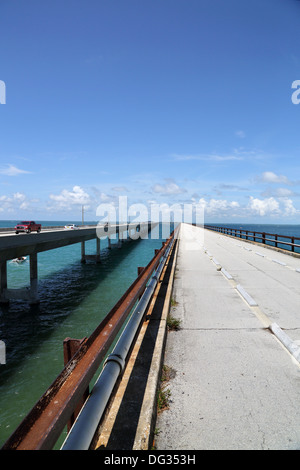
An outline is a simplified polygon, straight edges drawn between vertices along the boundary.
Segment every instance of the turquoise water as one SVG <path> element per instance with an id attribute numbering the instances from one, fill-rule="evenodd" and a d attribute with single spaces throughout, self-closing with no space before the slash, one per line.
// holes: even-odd
<path id="1" fill-rule="evenodd" d="M 26 301 L 11 301 L 9 306 L 0 308 L 0 339 L 6 343 L 6 365 L 0 365 L 0 445 L 2 445 L 61 371 L 63 367 L 63 341 L 66 337 L 81 338 L 90 335 L 131 284 L 137 276 L 137 267 L 147 265 L 154 255 L 154 250 L 161 247 L 163 238 L 124 242 L 120 248 L 115 243 L 109 251 L 107 240 L 101 240 L 101 264 L 96 264 L 89 260 L 86 264 L 81 264 L 81 243 L 38 254 L 38 268 L 40 305 L 30 306 Z M 29 285 L 29 260 L 20 265 L 8 261 L 8 287 L 11 288 Z M 96 249 L 96 240 L 86 241 L 86 254 L 94 254 Z M 64 225 L 66 222 L 43 222 L 43 225 Z M 0 226 L 9 226 L 7 221 L 2 221 Z"/>

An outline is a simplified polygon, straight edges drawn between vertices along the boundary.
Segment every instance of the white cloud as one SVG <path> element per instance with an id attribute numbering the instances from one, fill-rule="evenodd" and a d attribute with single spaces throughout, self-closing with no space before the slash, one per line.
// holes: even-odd
<path id="1" fill-rule="evenodd" d="M 55 202 L 56 207 L 60 209 L 70 209 L 74 206 L 79 205 L 85 205 L 87 209 L 91 203 L 91 199 L 89 195 L 79 186 L 74 186 L 72 190 L 70 191 L 66 189 L 62 190 L 60 194 L 56 195 L 50 194 L 50 199 Z"/>
<path id="2" fill-rule="evenodd" d="M 216 154 L 206 155 L 185 155 L 173 154 L 172 156 L 174 160 L 179 161 L 200 160 L 218 162 L 228 161 L 235 160 L 242 160 L 243 158 L 242 156 L 235 154 L 237 155 L 220 155 Z"/>
<path id="3" fill-rule="evenodd" d="M 32 172 L 22 170 L 11 164 L 8 164 L 6 168 L 1 168 L 0 170 L 0 174 L 8 176 L 16 176 L 22 174 L 28 174 Z"/>
<path id="4" fill-rule="evenodd" d="M 286 197 L 292 195 L 292 191 L 286 188 L 278 188 L 276 192 L 277 197 Z"/>
<path id="5" fill-rule="evenodd" d="M 102 203 L 111 203 L 115 202 L 116 197 L 107 194 L 103 192 L 101 192 L 98 196 L 98 201 L 100 201 Z"/>
<path id="6" fill-rule="evenodd" d="M 118 196 L 109 194 L 101 190 L 94 186 L 91 188 L 94 194 L 94 197 L 90 200 L 95 202 L 95 204 L 104 203 L 110 203 L 114 204 L 117 202 L 118 198 Z"/>
<path id="7" fill-rule="evenodd" d="M 260 194 L 264 197 L 270 197 L 272 196 L 280 198 L 284 198 L 289 197 L 293 195 L 297 195 L 298 194 L 294 193 L 289 189 L 279 187 L 281 188 L 272 189 L 268 189 L 262 193 Z"/>
<path id="8" fill-rule="evenodd" d="M 269 171 L 265 172 L 264 172 L 261 177 L 261 181 L 271 183 L 281 183 L 290 184 L 290 182 L 286 176 L 282 175 L 278 175 L 273 172 Z"/>
<path id="9" fill-rule="evenodd" d="M 129 190 L 124 186 L 115 186 L 111 188 L 113 191 L 120 192 L 128 192 Z"/>
<path id="10" fill-rule="evenodd" d="M 173 180 L 169 179 L 164 185 L 159 184 L 155 184 L 152 188 L 153 192 L 158 193 L 162 195 L 174 195 L 181 194 L 186 192 L 186 189 L 184 188 L 179 187 Z"/>
<path id="11" fill-rule="evenodd" d="M 211 199 L 207 202 L 204 198 L 201 198 L 198 204 L 200 208 L 205 210 L 205 212 L 209 215 L 222 215 L 226 214 L 230 211 L 237 209 L 241 206 L 240 205 L 237 201 L 229 201 L 221 199 Z"/>
<path id="12" fill-rule="evenodd" d="M 36 201 L 38 200 L 34 199 L 29 200 L 25 194 L 18 192 L 16 193 L 15 193 L 11 196 L 4 195 L 0 196 L 0 212 L 4 212 L 6 211 L 10 213 L 12 213 L 16 211 L 17 210 L 23 210 L 30 209 L 32 204 L 38 202 Z"/>
<path id="13" fill-rule="evenodd" d="M 293 205 L 293 201 L 290 199 L 286 198 L 283 202 L 284 208 L 284 215 L 287 216 L 293 216 L 297 214 L 299 214 L 300 211 L 296 209 Z"/>
<path id="14" fill-rule="evenodd" d="M 273 214 L 278 215 L 280 211 L 279 207 L 279 203 L 272 197 L 265 199 L 260 199 L 250 196 L 249 209 L 256 214 L 261 215 L 259 216 L 271 215 Z"/>
<path id="15" fill-rule="evenodd" d="M 241 130 L 237 130 L 239 131 L 236 131 L 236 135 L 241 138 L 245 138 L 246 136 L 245 132 Z"/>
<path id="16" fill-rule="evenodd" d="M 281 197 L 277 199 L 272 197 L 261 199 L 250 196 L 249 202 L 247 205 L 243 205 L 236 201 L 229 201 L 225 199 L 210 199 L 200 198 L 197 205 L 200 210 L 204 210 L 206 216 L 211 217 L 218 218 L 220 217 L 233 218 L 258 217 L 289 217 L 299 215 L 300 211 L 295 208 L 291 199 L 286 197 Z"/>

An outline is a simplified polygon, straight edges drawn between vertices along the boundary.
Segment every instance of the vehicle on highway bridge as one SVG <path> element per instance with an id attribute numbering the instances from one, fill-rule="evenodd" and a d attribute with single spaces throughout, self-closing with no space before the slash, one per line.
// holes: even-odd
<path id="1" fill-rule="evenodd" d="M 21 222 L 15 226 L 15 233 L 18 234 L 19 232 L 23 232 L 30 233 L 33 231 L 37 231 L 39 233 L 41 230 L 41 224 L 37 224 L 33 221 L 23 221 Z"/>

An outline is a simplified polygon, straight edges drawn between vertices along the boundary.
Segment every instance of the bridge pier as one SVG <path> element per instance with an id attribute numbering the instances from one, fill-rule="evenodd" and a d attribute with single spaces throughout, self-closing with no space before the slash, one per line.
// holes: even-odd
<path id="1" fill-rule="evenodd" d="M 0 268 L 0 303 L 4 304 L 9 302 L 5 297 L 5 293 L 7 289 L 7 261 L 5 261 L 1 263 Z"/>
<path id="2" fill-rule="evenodd" d="M 8 304 L 10 300 L 28 300 L 30 304 L 39 304 L 38 289 L 38 276 L 37 257 L 37 253 L 32 253 L 30 256 L 30 287 L 15 289 L 9 289 L 7 285 L 7 261 L 1 262 L 0 275 L 0 304 Z"/>
<path id="3" fill-rule="evenodd" d="M 31 304 L 35 304 L 39 303 L 38 292 L 38 270 L 37 257 L 37 253 L 30 254 L 30 298 L 29 300 Z"/>
<path id="4" fill-rule="evenodd" d="M 87 259 L 88 260 L 93 260 L 97 263 L 99 263 L 101 262 L 100 251 L 100 238 L 97 237 L 96 240 L 96 254 L 94 255 L 86 255 L 85 252 L 85 241 L 81 242 L 81 263 L 85 263 Z"/>

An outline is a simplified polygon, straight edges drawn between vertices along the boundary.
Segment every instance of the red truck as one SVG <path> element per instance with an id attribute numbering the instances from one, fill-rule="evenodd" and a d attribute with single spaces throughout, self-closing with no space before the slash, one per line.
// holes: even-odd
<path id="1" fill-rule="evenodd" d="M 23 221 L 21 222 L 15 226 L 15 233 L 18 234 L 19 232 L 23 232 L 30 233 L 33 231 L 37 231 L 39 233 L 41 230 L 41 224 L 37 224 L 33 221 Z"/>

